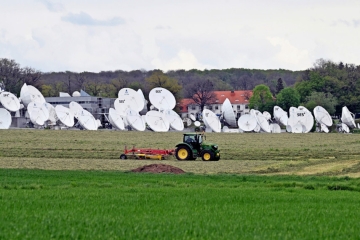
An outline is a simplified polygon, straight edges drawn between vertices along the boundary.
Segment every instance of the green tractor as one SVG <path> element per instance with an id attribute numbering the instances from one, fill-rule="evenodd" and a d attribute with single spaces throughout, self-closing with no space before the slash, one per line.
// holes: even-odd
<path id="1" fill-rule="evenodd" d="M 175 153 L 175 157 L 179 160 L 196 160 L 197 157 L 201 157 L 203 161 L 218 161 L 220 158 L 220 151 L 217 145 L 212 143 L 204 142 L 205 136 L 204 134 L 196 133 L 185 133 L 183 136 L 183 142 L 176 145 Z"/>

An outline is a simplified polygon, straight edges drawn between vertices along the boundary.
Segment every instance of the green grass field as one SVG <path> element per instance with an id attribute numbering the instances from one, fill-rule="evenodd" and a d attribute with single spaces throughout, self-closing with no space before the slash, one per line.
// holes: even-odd
<path id="1" fill-rule="evenodd" d="M 8 130 L 0 132 L 0 239 L 359 239 L 358 220 L 360 185 L 360 134 L 207 134 L 207 141 L 217 143 L 221 151 L 221 160 L 217 162 L 189 161 L 182 162 L 171 158 L 165 161 L 119 160 L 119 156 L 125 145 L 132 147 L 172 148 L 182 139 L 182 133 L 171 132 L 167 133 L 143 132 L 95 131 Z M 126 171 L 151 163 L 163 163 L 179 167 L 188 173 L 183 175 L 161 174 L 135 174 Z"/>
<path id="2" fill-rule="evenodd" d="M 182 168 L 187 172 L 200 173 L 220 173 L 275 174 L 319 175 L 360 177 L 360 134 L 340 134 L 336 133 L 326 134 L 315 133 L 301 134 L 261 134 L 207 133 L 207 141 L 217 143 L 221 151 L 221 161 L 205 164 L 201 161 L 189 162 L 179 162 L 172 158 L 162 162 Z M 60 169 L 109 170 L 129 170 L 155 161 L 119 161 L 119 156 L 123 151 L 125 144 L 130 148 L 134 146 L 139 147 L 164 148 L 168 149 L 173 148 L 182 138 L 182 133 L 178 132 L 158 133 L 153 132 L 101 131 L 74 131 L 32 130 L 6 130 L 0 131 L 0 168 Z"/>
<path id="3" fill-rule="evenodd" d="M 164 174 L 160 175 L 116 172 L 84 171 L 5 170 L 0 172 L 1 181 L 0 192 L 1 217 L 0 222 L 0 239 L 176 239 L 359 239 L 358 217 L 360 186 L 360 179 L 319 177 L 215 175 L 195 175 L 191 174 L 177 175 Z"/>
<path id="4" fill-rule="evenodd" d="M 129 147 L 135 146 L 140 147 L 165 148 L 174 148 L 176 144 L 182 140 L 182 133 L 178 132 L 158 133 L 154 132 L 118 131 L 65 131 L 43 130 L 2 130 L 0 133 L 1 137 L 0 142 L 0 157 L 22 157 L 45 158 L 78 158 L 83 159 L 87 158 L 98 159 L 118 159 L 120 151 L 123 151 L 125 144 Z M 223 133 L 206 133 L 207 141 L 217 143 L 221 149 L 222 153 L 222 159 L 229 160 L 286 160 L 309 159 L 320 159 L 329 158 L 348 159 L 360 156 L 360 134 L 340 134 L 336 133 L 328 134 L 313 133 L 303 134 L 261 134 L 251 133 L 245 134 Z"/>

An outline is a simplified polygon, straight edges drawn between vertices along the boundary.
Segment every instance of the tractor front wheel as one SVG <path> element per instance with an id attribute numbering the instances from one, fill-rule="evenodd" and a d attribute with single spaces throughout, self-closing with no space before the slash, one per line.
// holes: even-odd
<path id="1" fill-rule="evenodd" d="M 214 159 L 214 153 L 212 151 L 208 150 L 204 150 L 202 153 L 202 160 L 205 161 L 210 161 Z"/>
<path id="2" fill-rule="evenodd" d="M 182 160 L 186 160 L 190 159 L 191 156 L 190 151 L 188 147 L 180 146 L 176 149 L 175 154 L 176 158 L 181 161 Z"/>

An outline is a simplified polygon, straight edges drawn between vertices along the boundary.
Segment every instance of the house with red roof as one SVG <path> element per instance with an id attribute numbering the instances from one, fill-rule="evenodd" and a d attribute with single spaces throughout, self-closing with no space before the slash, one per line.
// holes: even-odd
<path id="1" fill-rule="evenodd" d="M 252 95 L 252 90 L 239 90 L 237 91 L 214 91 L 215 95 L 216 95 L 216 99 L 215 103 L 214 103 L 204 107 L 211 110 L 216 114 L 221 115 L 222 113 L 222 105 L 226 98 L 228 98 L 233 108 L 236 118 L 239 118 L 240 116 L 249 112 L 248 103 L 249 105 L 249 99 Z M 184 98 L 186 99 L 182 99 L 178 105 L 180 112 L 181 118 L 189 117 L 189 114 L 193 114 L 196 116 L 201 113 L 200 106 L 196 104 L 193 100 L 189 98 Z"/>

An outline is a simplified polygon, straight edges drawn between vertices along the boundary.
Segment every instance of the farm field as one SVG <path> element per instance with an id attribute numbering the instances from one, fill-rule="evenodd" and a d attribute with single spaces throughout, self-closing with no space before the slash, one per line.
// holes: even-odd
<path id="1" fill-rule="evenodd" d="M 104 131 L 58 131 L 28 129 L 0 131 L 0 204 L 1 208 L 0 229 L 0 239 L 216 239 L 358 239 L 358 217 L 360 186 L 360 167 L 359 134 L 207 134 L 207 141 L 217 143 L 221 151 L 221 161 L 215 162 L 165 160 L 120 160 L 119 156 L 125 145 L 132 147 L 172 148 L 182 139 L 182 133 L 172 132 L 167 133 Z M 129 170 L 151 163 L 161 163 L 179 167 L 188 173 L 179 175 L 165 174 L 133 173 Z"/>
<path id="2" fill-rule="evenodd" d="M 167 239 L 358 239 L 358 219 L 360 180 L 348 178 L 277 176 L 207 175 L 182 174 L 184 175 L 130 173 L 107 171 L 56 171 L 0 169 L 1 182 L 0 189 L 1 216 L 0 223 L 0 239 Z"/>
<path id="3" fill-rule="evenodd" d="M 172 165 L 180 168 L 187 172 L 204 174 L 223 173 L 257 174 L 314 175 L 322 175 L 360 177 L 360 134 L 339 134 L 335 133 L 329 134 L 312 133 L 306 134 L 258 134 L 210 133 L 206 134 L 207 141 L 217 143 L 221 151 L 221 160 L 217 162 L 190 161 L 180 162 L 172 157 L 165 161 L 147 160 L 120 160 L 119 156 L 123 151 L 125 144 L 130 148 L 134 145 L 139 148 L 144 147 L 173 149 L 175 144 L 181 141 L 183 133 L 177 132 L 160 133 L 150 132 L 102 131 L 63 131 L 22 129 L 20 130 L 6 130 L 0 131 L 0 168 L 17 168 L 63 170 L 114 170 L 127 171 L 143 165 L 154 163 L 162 163 Z"/>

